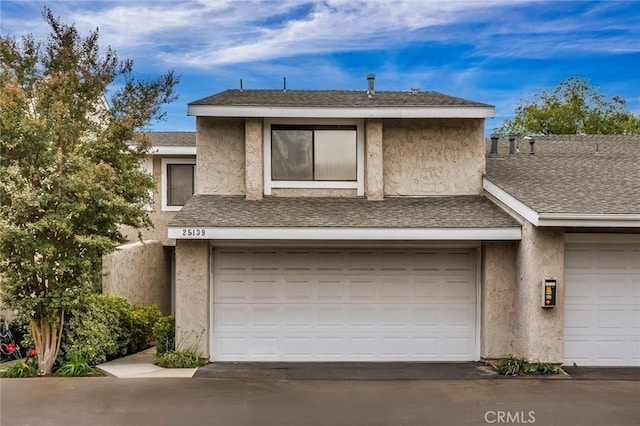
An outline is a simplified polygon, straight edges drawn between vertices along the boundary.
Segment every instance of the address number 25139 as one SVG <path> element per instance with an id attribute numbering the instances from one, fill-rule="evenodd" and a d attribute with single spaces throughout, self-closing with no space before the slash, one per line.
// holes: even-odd
<path id="1" fill-rule="evenodd" d="M 185 237 L 201 237 L 205 236 L 206 232 L 205 229 L 204 229 L 183 228 L 182 231 L 182 236 Z"/>

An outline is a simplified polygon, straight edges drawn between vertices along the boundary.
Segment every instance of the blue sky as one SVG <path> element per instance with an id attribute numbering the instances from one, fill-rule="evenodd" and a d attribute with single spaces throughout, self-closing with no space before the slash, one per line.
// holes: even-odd
<path id="1" fill-rule="evenodd" d="M 484 0 L 480 1 L 375 0 L 277 1 L 201 0 L 197 1 L 19 1 L 1 0 L 0 5 L 0 29 L 4 35 L 19 36 L 29 32 L 42 39 L 49 31 L 40 14 L 45 4 L 66 23 L 74 23 L 85 36 L 90 29 L 100 28 L 102 46 L 110 45 L 121 57 L 134 59 L 136 75 L 146 79 L 172 69 L 181 76 L 178 100 L 166 107 L 167 121 L 152 123 L 151 130 L 195 130 L 195 118 L 186 116 L 187 103 L 229 88 L 238 88 L 241 77 L 246 89 L 280 88 L 286 75 L 288 89 L 366 89 L 366 73 L 376 73 L 376 90 L 408 90 L 413 86 L 496 105 L 496 118 L 487 121 L 487 133 L 511 116 L 519 100 L 572 76 L 586 77 L 607 96 L 619 95 L 626 99 L 630 111 L 640 114 L 640 1 L 614 2 Z"/>

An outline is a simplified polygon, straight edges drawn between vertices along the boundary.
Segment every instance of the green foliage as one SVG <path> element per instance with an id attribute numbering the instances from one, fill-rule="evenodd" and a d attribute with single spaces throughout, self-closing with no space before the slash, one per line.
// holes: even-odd
<path id="1" fill-rule="evenodd" d="M 1 374 L 0 377 L 5 378 L 25 378 L 34 377 L 38 376 L 38 371 L 36 367 L 31 363 L 18 362 L 10 367 Z"/>
<path id="2" fill-rule="evenodd" d="M 69 360 L 64 363 L 58 370 L 56 374 L 60 376 L 67 377 L 77 377 L 81 376 L 94 375 L 98 372 L 88 364 L 86 360 L 81 357 L 78 353 L 73 353 L 69 356 Z"/>
<path id="3" fill-rule="evenodd" d="M 196 350 L 190 349 L 185 350 L 171 351 L 158 356 L 156 362 L 157 365 L 164 368 L 196 368 L 205 365 L 205 361 Z"/>
<path id="4" fill-rule="evenodd" d="M 113 295 L 94 294 L 87 297 L 84 304 L 72 311 L 66 326 L 62 344 L 61 359 L 65 361 L 71 361 L 73 355 L 82 358 L 90 365 L 95 365 L 116 357 L 126 354 L 130 343 L 131 329 L 131 318 L 132 306 L 126 298 Z"/>
<path id="5" fill-rule="evenodd" d="M 163 118 L 161 106 L 175 99 L 173 88 L 178 81 L 172 72 L 150 80 L 139 80 L 133 74 L 133 61 L 119 59 L 113 50 L 99 48 L 97 29 L 83 39 L 75 27 L 60 22 L 46 7 L 43 16 L 51 31 L 45 42 L 38 42 L 31 35 L 18 40 L 0 34 L 0 269 L 3 275 L 2 298 L 5 305 L 28 316 L 39 355 L 40 369 L 49 374 L 56 358 L 65 313 L 75 308 L 92 289 L 102 256 L 124 240 L 118 226 L 122 224 L 139 228 L 151 225 L 144 206 L 150 202 L 149 190 L 153 188 L 153 177 L 139 170 L 139 158 L 148 151 L 149 142 L 142 132 L 151 121 Z M 104 96 L 108 91 L 112 94 L 108 103 Z"/>
<path id="6" fill-rule="evenodd" d="M 153 328 L 153 333 L 155 338 L 156 344 L 157 356 L 160 356 L 165 353 L 175 351 L 175 318 L 172 314 L 161 318 L 157 321 Z"/>
<path id="7" fill-rule="evenodd" d="M 497 372 L 501 375 L 511 376 L 524 375 L 552 375 L 561 373 L 559 367 L 552 364 L 539 362 L 530 363 L 525 358 L 507 357 L 497 366 Z"/>
<path id="8" fill-rule="evenodd" d="M 153 330 L 156 323 L 162 316 L 162 312 L 157 305 L 147 305 L 149 306 L 137 307 L 131 311 L 131 338 L 128 350 L 128 352 L 133 353 L 138 352 L 151 346 L 154 339 L 154 334 Z"/>
<path id="9" fill-rule="evenodd" d="M 597 92 L 597 88 L 584 78 L 572 77 L 559 83 L 557 87 L 551 90 L 543 90 L 529 98 L 521 100 L 516 108 L 514 119 L 506 121 L 494 131 L 502 135 L 513 134 L 520 136 L 542 134 L 640 134 L 640 116 L 625 110 L 626 101 L 619 96 L 614 96 L 609 99 L 603 94 Z"/>

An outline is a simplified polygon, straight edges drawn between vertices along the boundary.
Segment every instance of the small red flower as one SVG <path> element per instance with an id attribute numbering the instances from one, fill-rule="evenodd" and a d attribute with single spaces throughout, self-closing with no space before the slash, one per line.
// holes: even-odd
<path id="1" fill-rule="evenodd" d="M 16 346 L 14 344 L 10 343 L 5 345 L 5 348 L 8 353 L 12 353 L 16 350 Z"/>
<path id="2" fill-rule="evenodd" d="M 35 348 L 31 348 L 28 352 L 28 357 L 35 357 L 37 354 L 37 352 Z"/>

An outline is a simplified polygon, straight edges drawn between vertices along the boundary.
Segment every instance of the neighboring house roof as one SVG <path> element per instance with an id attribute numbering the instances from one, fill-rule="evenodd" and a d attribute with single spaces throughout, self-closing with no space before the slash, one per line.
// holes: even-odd
<path id="1" fill-rule="evenodd" d="M 157 155 L 196 155 L 196 132 L 178 131 L 173 131 L 169 132 L 147 132 L 146 134 L 149 138 L 152 146 L 151 153 Z"/>
<path id="2" fill-rule="evenodd" d="M 530 155 L 527 141 L 519 140 L 520 151 L 512 156 L 508 156 L 508 141 L 500 141 L 498 157 L 488 156 L 484 189 L 537 226 L 640 226 L 640 135 L 554 135 L 535 137 L 535 155 Z"/>
<path id="3" fill-rule="evenodd" d="M 491 105 L 451 96 L 431 91 L 377 91 L 370 96 L 364 91 L 315 90 L 228 90 L 188 104 L 188 115 L 205 116 L 296 117 L 313 117 L 386 118 L 401 117 L 405 118 L 432 117 L 460 117 L 479 118 L 494 117 L 495 107 Z M 323 114 L 310 113 L 309 110 L 317 112 L 321 110 Z"/>
<path id="4" fill-rule="evenodd" d="M 263 235 L 272 235 L 272 231 L 278 231 L 273 238 L 287 239 L 287 229 L 301 230 L 300 235 L 305 234 L 305 230 L 321 239 L 340 239 L 349 235 L 346 231 L 357 229 L 364 230 L 362 239 L 387 239 L 392 234 L 401 239 L 423 239 L 419 236 L 429 230 L 444 230 L 440 234 L 432 232 L 428 239 L 491 239 L 489 234 L 473 238 L 471 230 L 482 231 L 495 230 L 494 239 L 520 239 L 520 224 L 483 196 L 465 196 L 406 198 L 387 198 L 381 201 L 372 201 L 361 198 L 289 197 L 268 197 L 261 200 L 247 200 L 242 196 L 194 195 L 169 224 L 169 238 L 185 238 L 181 235 L 172 234 L 172 227 L 177 234 L 184 228 L 201 228 L 209 230 L 203 237 L 211 239 L 228 235 L 242 235 L 246 232 L 247 238 L 258 238 L 262 231 L 267 230 Z M 448 237 L 433 237 L 457 229 L 466 238 L 456 238 L 454 231 Z M 407 230 L 404 234 L 394 233 L 382 235 L 375 230 Z"/>
<path id="5" fill-rule="evenodd" d="M 171 131 L 167 132 L 146 132 L 147 136 L 149 136 L 152 146 L 196 146 L 196 132 L 186 131 Z"/>

